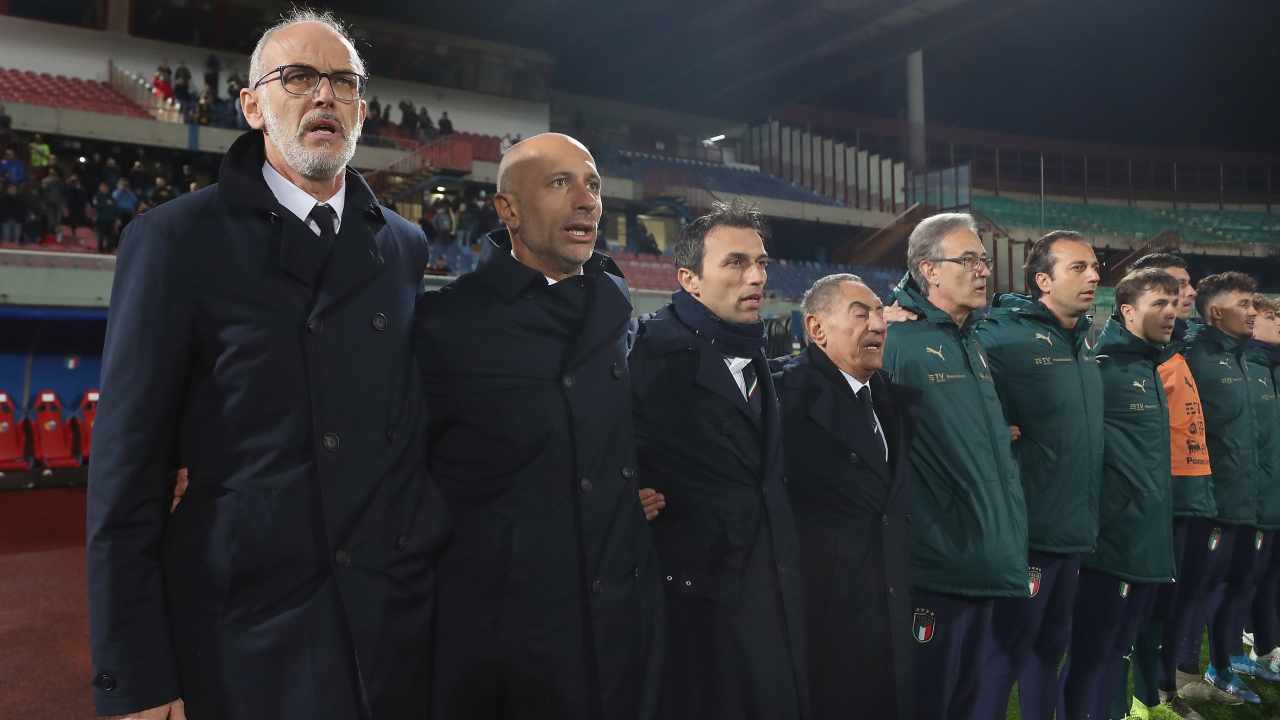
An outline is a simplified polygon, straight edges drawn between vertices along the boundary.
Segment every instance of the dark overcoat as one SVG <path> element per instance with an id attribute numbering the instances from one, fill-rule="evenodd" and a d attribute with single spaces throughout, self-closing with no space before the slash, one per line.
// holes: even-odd
<path id="1" fill-rule="evenodd" d="M 419 357 L 430 412 L 428 461 L 455 518 L 455 532 L 440 565 L 437 720 L 503 718 L 652 718 L 657 697 L 661 656 L 661 593 L 651 535 L 640 504 L 625 343 L 631 310 L 628 291 L 615 265 L 604 255 L 593 256 L 580 275 L 549 285 L 542 274 L 514 260 L 503 231 L 490 261 L 441 290 L 425 294 L 418 305 L 417 341 L 425 350 Z"/>
<path id="2" fill-rule="evenodd" d="M 428 705 L 435 558 L 446 534 L 446 514 L 423 463 L 424 410 L 412 359 L 412 318 L 428 251 L 420 229 L 379 204 L 360 175 L 348 169 L 341 230 L 331 247 L 278 203 L 263 179 L 263 135 L 255 131 L 240 136 L 223 160 L 218 184 L 166 203 L 132 220 L 123 239 L 113 286 L 88 492 L 88 583 L 96 705 L 99 713 L 114 714 L 156 706 L 181 696 L 191 720 L 277 717 L 421 719 Z M 190 488 L 172 516 L 169 507 L 175 468 L 189 467 Z"/>
<path id="3" fill-rule="evenodd" d="M 753 361 L 763 391 L 761 417 L 751 411 L 718 349 L 683 324 L 668 307 L 642 321 L 630 358 L 642 483 L 663 492 L 668 504 L 653 523 L 668 604 L 668 669 L 664 691 L 664 714 L 669 718 L 782 720 L 808 716 L 803 644 L 801 582 L 796 531 L 783 480 L 781 420 L 763 349 Z"/>
<path id="4" fill-rule="evenodd" d="M 796 519 L 804 579 L 809 677 L 815 718 L 846 718 L 852 715 L 889 719 L 913 717 L 911 671 L 914 646 L 911 635 L 910 589 L 910 450 L 916 390 L 888 382 L 883 373 L 874 373 L 870 382 L 873 405 L 889 448 L 889 462 L 883 462 L 884 442 L 874 436 L 845 377 L 818 347 L 810 345 L 803 354 L 785 363 L 774 377 L 781 401 L 788 492 Z"/>

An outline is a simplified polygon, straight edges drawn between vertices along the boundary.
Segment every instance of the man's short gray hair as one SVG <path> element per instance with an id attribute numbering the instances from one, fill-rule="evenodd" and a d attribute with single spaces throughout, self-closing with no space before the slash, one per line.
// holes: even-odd
<path id="1" fill-rule="evenodd" d="M 248 86 L 251 90 L 269 69 L 263 68 L 262 63 L 263 50 L 271 36 L 281 30 L 294 25 L 311 22 L 319 23 L 326 26 L 345 41 L 350 47 L 354 69 L 357 73 L 366 74 L 364 61 L 355 46 L 354 39 L 345 26 L 331 11 L 318 11 L 302 6 L 294 6 L 281 15 L 279 21 L 265 30 L 255 46 L 250 57 Z"/>
<path id="2" fill-rule="evenodd" d="M 938 247 L 946 236 L 958 230 L 968 230 L 977 235 L 977 228 L 973 217 L 966 213 L 944 213 L 931 216 L 918 223 L 908 238 L 907 263 L 909 272 L 923 293 L 927 295 L 928 291 L 927 283 L 920 270 L 920 264 L 924 261 L 937 259 Z"/>
<path id="3" fill-rule="evenodd" d="M 801 302 L 804 315 L 818 315 L 828 312 L 837 296 L 841 285 L 850 282 L 865 285 L 864 281 L 857 275 L 849 273 L 836 273 L 819 278 L 804 294 Z"/>

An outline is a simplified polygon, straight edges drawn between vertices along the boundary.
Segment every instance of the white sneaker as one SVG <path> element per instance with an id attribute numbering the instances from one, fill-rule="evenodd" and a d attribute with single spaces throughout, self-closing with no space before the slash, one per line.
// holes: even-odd
<path id="1" fill-rule="evenodd" d="M 1254 637 L 1253 633 L 1245 630 L 1242 634 L 1242 642 L 1244 645 L 1252 647 L 1254 644 Z"/>
<path id="2" fill-rule="evenodd" d="M 1280 674 L 1280 648 L 1275 648 L 1263 655 L 1259 656 L 1254 648 L 1249 651 L 1249 657 L 1252 661 L 1274 673 Z"/>

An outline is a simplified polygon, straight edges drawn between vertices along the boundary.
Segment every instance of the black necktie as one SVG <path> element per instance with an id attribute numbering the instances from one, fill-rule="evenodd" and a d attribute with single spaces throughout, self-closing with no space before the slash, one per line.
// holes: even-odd
<path id="1" fill-rule="evenodd" d="M 863 420 L 871 430 L 878 457 L 887 462 L 887 445 L 881 436 L 880 428 L 875 416 L 869 385 L 865 385 L 855 393 L 855 395 L 860 412 L 863 416 Z"/>
<path id="2" fill-rule="evenodd" d="M 328 243 L 332 243 L 335 238 L 334 224 L 336 217 L 336 213 L 332 207 L 326 204 L 318 203 L 312 209 L 307 218 L 316 223 L 320 231 L 320 237 Z"/>
<path id="3" fill-rule="evenodd" d="M 758 379 L 752 363 L 748 363 L 742 370 L 743 374 L 744 383 L 747 393 L 747 403 L 756 417 L 760 417 L 762 413 L 762 409 L 761 392 L 758 386 Z"/>

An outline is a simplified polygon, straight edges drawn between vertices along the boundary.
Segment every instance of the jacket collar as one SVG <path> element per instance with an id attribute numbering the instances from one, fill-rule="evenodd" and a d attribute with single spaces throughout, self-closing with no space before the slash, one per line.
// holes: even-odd
<path id="1" fill-rule="evenodd" d="M 547 279 L 541 272 L 522 264 L 512 256 L 511 238 L 505 227 L 490 232 L 483 241 L 491 245 L 491 254 L 479 273 L 505 303 L 510 303 L 532 286 L 543 287 L 547 285 Z M 625 287 L 621 282 L 624 276 L 612 258 L 607 255 L 594 251 L 583 267 L 583 275 L 612 275 L 616 284 Z"/>
<path id="2" fill-rule="evenodd" d="M 1098 355 L 1125 356 L 1134 356 L 1151 360 L 1158 363 L 1165 359 L 1165 346 L 1153 344 L 1131 333 L 1124 325 L 1123 319 L 1118 314 L 1112 316 L 1103 328 L 1096 350 Z"/>
<path id="3" fill-rule="evenodd" d="M 893 296 L 902 308 L 916 314 L 924 320 L 933 324 L 948 326 L 952 328 L 956 327 L 954 320 L 945 312 L 938 308 L 928 300 L 909 271 L 893 290 Z M 962 332 L 971 329 L 976 322 L 983 314 L 979 311 L 974 311 L 969 314 L 963 326 L 959 328 Z"/>
<path id="4" fill-rule="evenodd" d="M 1070 339 L 1074 347 L 1078 349 L 1091 328 L 1093 320 L 1089 315 L 1080 316 L 1072 328 L 1063 327 L 1056 315 L 1041 301 L 1026 294 L 1016 293 L 1003 293 L 994 297 L 989 316 L 997 316 L 1005 314 L 1021 317 L 1036 322 Z"/>

